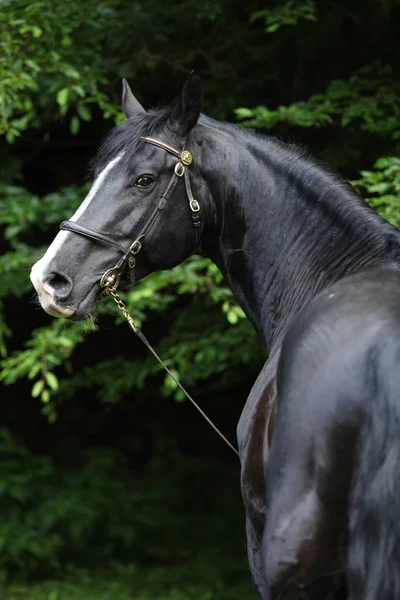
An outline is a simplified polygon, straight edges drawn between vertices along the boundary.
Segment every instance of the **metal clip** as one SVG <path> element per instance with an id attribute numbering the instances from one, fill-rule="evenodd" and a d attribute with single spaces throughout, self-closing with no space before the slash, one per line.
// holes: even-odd
<path id="1" fill-rule="evenodd" d="M 118 286 L 120 279 L 120 275 L 116 268 L 111 268 L 104 273 L 100 281 L 100 287 L 104 289 L 107 295 L 111 289 L 116 290 Z"/>
<path id="2" fill-rule="evenodd" d="M 178 177 L 182 177 L 184 174 L 185 168 L 183 164 L 179 162 L 175 165 L 175 170 L 174 168 L 175 173 Z"/>
<path id="3" fill-rule="evenodd" d="M 132 269 L 136 266 L 136 260 L 134 256 L 133 256 L 129 258 L 128 263 L 129 268 Z"/>
<path id="4" fill-rule="evenodd" d="M 200 206 L 197 200 L 193 199 L 189 201 L 190 209 L 191 207 L 192 212 L 196 212 L 200 211 Z"/>

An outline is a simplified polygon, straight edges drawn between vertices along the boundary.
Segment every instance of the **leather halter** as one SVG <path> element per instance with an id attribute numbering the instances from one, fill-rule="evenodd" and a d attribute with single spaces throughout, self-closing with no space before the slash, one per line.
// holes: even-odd
<path id="1" fill-rule="evenodd" d="M 169 200 L 180 178 L 184 178 L 185 187 L 195 234 L 195 250 L 199 245 L 200 205 L 193 197 L 187 168 L 193 161 L 192 155 L 189 151 L 184 149 L 180 152 L 171 146 L 155 139 L 148 137 L 140 137 L 145 142 L 154 145 L 176 156 L 180 160 L 175 164 L 174 171 L 168 184 L 157 205 L 139 234 L 127 249 L 116 242 L 110 237 L 102 233 L 94 231 L 73 221 L 62 221 L 60 229 L 78 234 L 115 248 L 123 255 L 113 268 L 106 270 L 100 281 L 100 285 L 107 293 L 110 288 L 117 289 L 122 274 L 127 265 L 129 266 L 130 279 L 131 283 L 135 284 L 134 269 L 136 262 L 136 257 L 142 247 L 142 241 Z"/>

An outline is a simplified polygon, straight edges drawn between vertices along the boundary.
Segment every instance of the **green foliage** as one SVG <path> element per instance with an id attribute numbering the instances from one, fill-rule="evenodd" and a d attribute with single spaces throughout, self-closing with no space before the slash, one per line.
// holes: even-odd
<path id="1" fill-rule="evenodd" d="M 361 69 L 347 80 L 336 80 L 330 83 L 325 93 L 314 94 L 306 101 L 295 102 L 288 106 L 280 106 L 274 109 L 270 109 L 264 106 L 258 106 L 252 109 L 246 108 L 240 108 L 236 110 L 237 116 L 243 126 L 259 129 L 272 129 L 282 122 L 298 127 L 323 127 L 331 125 L 346 127 L 351 124 L 356 124 L 362 130 L 375 134 L 400 139 L 400 85 L 394 77 L 390 67 L 383 67 L 379 65 L 373 65 Z"/>
<path id="2" fill-rule="evenodd" d="M 0 430 L 0 573 L 24 573 L 25 577 L 52 572 L 64 573 L 64 565 L 95 568 L 115 560 L 123 561 L 134 560 L 140 564 L 165 560 L 184 565 L 203 552 L 215 553 L 221 560 L 227 544 L 237 543 L 235 554 L 244 569 L 244 545 L 243 534 L 238 517 L 239 494 L 231 492 L 234 480 L 225 470 L 224 483 L 220 480 L 223 466 L 210 468 L 205 460 L 178 456 L 172 447 L 163 446 L 158 458 L 154 459 L 142 469 L 135 468 L 135 478 L 126 459 L 114 452 L 97 449 L 73 459 L 69 466 L 57 465 L 47 457 L 33 456 L 5 430 Z M 210 488 L 204 493 L 204 477 L 208 477 Z M 229 561 L 223 561 L 225 571 Z M 221 571 L 216 579 L 221 579 Z"/>
<path id="3" fill-rule="evenodd" d="M 53 114 L 64 117 L 70 108 L 75 112 L 70 119 L 71 134 L 79 131 L 79 119 L 91 120 L 91 106 L 98 105 L 106 117 L 120 118 L 120 111 L 109 99 L 105 91 L 109 83 L 100 60 L 101 51 L 110 26 L 117 27 L 118 4 L 109 0 L 89 0 L 84 3 L 64 2 L 57 0 L 42 0 L 30 2 L 23 0 L 1 0 L 0 17 L 0 134 L 5 133 L 8 141 L 12 141 L 29 127 L 38 127 Z"/>
<path id="4" fill-rule="evenodd" d="M 0 380 L 9 385 L 15 383 L 19 378 L 24 377 L 34 381 L 31 393 L 33 398 L 40 396 L 43 403 L 47 405 L 42 411 L 48 415 L 51 421 L 55 421 L 56 415 L 53 404 L 49 404 L 51 393 L 58 391 L 59 381 L 54 371 L 60 364 L 65 364 L 68 370 L 68 360 L 75 346 L 84 340 L 85 331 L 83 326 L 79 324 L 71 327 L 66 326 L 63 321 L 54 321 L 50 326 L 37 329 L 33 331 L 31 339 L 27 341 L 25 350 L 18 352 L 11 356 L 4 358 L 0 375 Z M 92 325 L 92 331 L 96 328 Z"/>
<path id="5" fill-rule="evenodd" d="M 196 327 L 188 328 L 188 311 L 184 312 L 175 322 L 172 332 L 162 340 L 157 349 L 166 364 L 182 384 L 190 389 L 203 382 L 207 382 L 209 393 L 216 393 L 240 383 L 243 377 L 239 368 L 247 365 L 252 366 L 262 362 L 264 354 L 256 337 L 247 321 L 242 321 L 235 327 L 229 327 L 209 309 L 205 314 L 203 321 L 197 318 Z M 161 392 L 166 396 L 173 395 L 176 400 L 184 400 L 183 394 L 155 360 L 150 353 L 145 359 L 128 358 L 122 355 L 102 361 L 94 366 L 87 366 L 80 372 L 61 380 L 60 392 L 66 396 L 73 396 L 79 390 L 94 390 L 101 401 L 107 403 L 117 402 L 123 395 L 135 389 L 143 389 L 151 376 L 159 373 L 163 374 Z M 197 303 L 192 306 L 193 313 L 202 311 Z M 113 386 L 108 385 L 112 374 Z M 210 322 L 210 316 L 215 318 Z"/>
<path id="6" fill-rule="evenodd" d="M 289 0 L 287 2 L 272 9 L 263 9 L 252 14 L 251 23 L 258 19 L 264 19 L 265 23 L 265 31 L 268 33 L 272 33 L 276 31 L 283 25 L 296 25 L 300 19 L 311 21 L 316 21 L 316 10 L 314 0 L 301 0 L 301 2 Z"/>
<path id="7" fill-rule="evenodd" d="M 6 430 L 0 430 L 0 480 L 1 484 L 0 555 L 0 570 L 9 571 L 22 570 L 26 575 L 59 567 L 63 560 L 84 560 L 81 556 L 90 542 L 98 544 L 93 556 L 85 558 L 88 562 L 116 556 L 133 546 L 141 527 L 148 527 L 151 494 L 141 493 L 133 488 L 127 466 L 121 458 L 111 453 L 98 452 L 87 457 L 87 462 L 77 470 L 59 470 L 48 458 L 31 456 L 25 448 L 15 442 Z"/>
<path id="8" fill-rule="evenodd" d="M 0 600 L 155 600 L 228 600 L 240 600 L 244 597 L 249 600 L 256 600 L 257 594 L 247 575 L 247 570 L 244 565 L 231 563 L 223 556 L 212 550 L 208 552 L 200 553 L 198 557 L 183 561 L 179 564 L 174 563 L 167 566 L 154 566 L 150 568 L 141 568 L 136 565 L 115 565 L 110 569 L 101 572 L 69 569 L 63 580 L 53 580 L 37 584 L 28 585 L 20 583 L 11 584 L 0 590 Z"/>
<path id="9" fill-rule="evenodd" d="M 32 291 L 28 274 L 32 265 L 44 253 L 45 248 L 35 248 L 24 241 L 36 232 L 45 231 L 61 221 L 68 218 L 83 199 L 88 187 L 81 188 L 70 187 L 49 195 L 40 198 L 21 187 L 0 184 L 0 227 L 3 226 L 4 238 L 9 244 L 9 251 L 0 256 L 0 272 L 2 283 L 0 287 L 0 301 L 8 296 L 19 297 Z M 27 350 L 17 363 L 12 360 L 4 364 L 4 370 L 0 372 L 0 379 L 10 383 L 18 379 L 9 371 L 17 367 L 21 376 L 31 375 L 31 370 L 36 359 L 40 360 L 42 343 L 38 334 L 27 344 L 32 350 Z M 7 354 L 7 338 L 11 338 L 11 329 L 6 323 L 0 302 L 0 355 L 4 358 Z M 53 341 L 53 347 L 61 346 L 54 341 L 56 333 L 52 334 L 51 331 L 59 331 L 61 327 L 52 325 L 48 329 L 46 347 L 50 350 Z M 73 332 L 74 340 L 73 347 L 78 341 L 79 335 Z M 61 363 L 53 360 L 53 366 Z M 64 359 L 69 355 L 65 354 Z"/>
<path id="10" fill-rule="evenodd" d="M 375 210 L 397 227 L 400 228 L 400 158 L 396 157 L 383 157 L 377 160 L 372 171 L 362 171 L 360 178 L 352 182 L 355 187 L 367 195 L 368 201 Z"/>

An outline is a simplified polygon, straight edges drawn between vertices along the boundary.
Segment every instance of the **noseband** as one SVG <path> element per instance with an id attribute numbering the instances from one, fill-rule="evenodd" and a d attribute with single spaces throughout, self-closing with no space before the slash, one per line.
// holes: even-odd
<path id="1" fill-rule="evenodd" d="M 61 222 L 60 229 L 78 234 L 115 248 L 123 255 L 115 265 L 104 273 L 100 281 L 100 286 L 108 293 L 111 288 L 116 291 L 123 272 L 127 265 L 130 270 L 130 280 L 132 284 L 135 282 L 134 269 L 136 265 L 136 257 L 142 248 L 142 241 L 171 197 L 179 179 L 183 177 L 195 234 L 195 249 L 199 245 L 200 206 L 193 196 L 187 167 L 193 163 L 192 153 L 185 149 L 180 152 L 169 145 L 149 137 L 140 137 L 143 141 L 158 147 L 177 157 L 179 161 L 175 164 L 174 171 L 168 184 L 157 205 L 139 234 L 127 250 L 108 236 L 90 229 L 72 221 Z"/>

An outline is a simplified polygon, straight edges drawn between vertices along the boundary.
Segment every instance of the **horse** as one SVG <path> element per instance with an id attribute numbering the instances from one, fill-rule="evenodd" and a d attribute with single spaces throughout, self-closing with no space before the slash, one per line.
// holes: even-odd
<path id="1" fill-rule="evenodd" d="M 221 271 L 237 300 L 268 350 L 268 357 L 246 401 L 237 428 L 250 572 L 262 600 L 334 599 L 393 600 L 400 597 L 400 517 L 399 363 L 400 232 L 373 211 L 351 186 L 300 148 L 203 115 L 203 84 L 193 71 L 183 86 L 178 103 L 171 108 L 145 110 L 123 79 L 122 107 L 127 119 L 109 133 L 92 163 L 94 182 L 87 196 L 72 218 L 64 223 L 46 253 L 33 267 L 30 276 L 44 310 L 52 316 L 81 320 L 94 313 L 102 293 L 133 284 L 155 270 L 170 269 L 197 252 L 210 258 Z"/>

